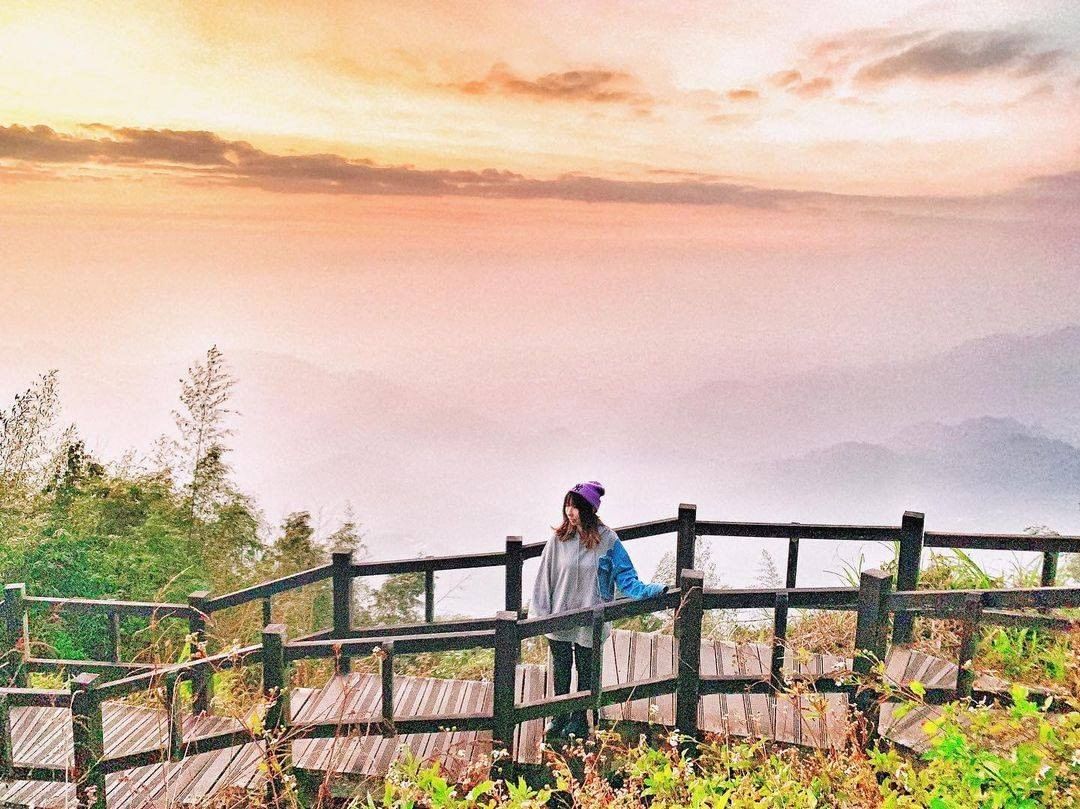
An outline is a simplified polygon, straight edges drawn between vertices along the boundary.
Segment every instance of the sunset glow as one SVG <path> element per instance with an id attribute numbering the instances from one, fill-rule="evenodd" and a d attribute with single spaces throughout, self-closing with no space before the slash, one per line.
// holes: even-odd
<path id="1" fill-rule="evenodd" d="M 345 373 L 369 373 L 520 428 L 538 423 L 594 436 L 607 408 L 625 401 L 657 401 L 702 380 L 783 374 L 838 364 L 865 366 L 922 356 L 1003 331 L 1028 332 L 1080 323 L 1077 265 L 1080 212 L 1080 15 L 1072 2 L 933 3 L 733 3 L 139 2 L 11 0 L 0 5 L 0 348 L 6 392 L 52 366 L 95 380 L 104 366 L 176 369 L 216 342 L 227 352 L 268 352 Z M 103 423 L 101 440 L 112 447 L 149 445 L 154 431 L 129 413 L 109 421 L 74 407 L 80 423 Z M 348 418 L 319 422 L 328 435 L 361 429 Z"/>
<path id="2" fill-rule="evenodd" d="M 1080 109 L 1075 49 L 1080 34 L 1068 3 L 977 6 L 961 15 L 921 4 L 876 13 L 864 4 L 831 3 L 802 19 L 765 5 L 686 4 L 673 13 L 666 4 L 596 4 L 190 3 L 181 11 L 155 3 L 13 3 L 0 10 L 2 113 L 6 126 L 47 126 L 68 137 L 102 140 L 124 130 L 204 131 L 276 155 L 332 154 L 381 166 L 411 165 L 424 172 L 448 169 L 511 171 L 546 180 L 570 173 L 617 179 L 655 180 L 680 176 L 774 188 L 882 195 L 966 195 L 1007 191 L 1033 176 L 1066 172 L 1075 168 Z M 100 162 L 102 155 L 58 158 L 21 150 L 5 130 L 0 155 L 7 169 L 51 176 L 73 163 Z M 133 169 L 182 162 L 181 153 L 138 154 Z"/>

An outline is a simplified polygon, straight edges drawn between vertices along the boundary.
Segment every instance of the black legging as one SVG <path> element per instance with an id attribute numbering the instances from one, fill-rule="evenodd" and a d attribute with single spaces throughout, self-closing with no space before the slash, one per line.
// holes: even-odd
<path id="1" fill-rule="evenodd" d="M 575 664 L 577 672 L 577 691 L 586 691 L 590 689 L 592 666 L 592 649 L 567 641 L 558 641 L 549 639 L 553 665 L 554 690 L 556 695 L 566 694 L 570 692 L 571 666 Z M 572 719 L 585 720 L 585 711 L 578 711 L 571 715 Z"/>

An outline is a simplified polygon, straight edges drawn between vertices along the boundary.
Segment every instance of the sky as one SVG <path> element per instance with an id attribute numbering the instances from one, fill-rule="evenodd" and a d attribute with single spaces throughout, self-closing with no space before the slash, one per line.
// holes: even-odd
<path id="1" fill-rule="evenodd" d="M 1080 324 L 1080 10 L 1074 2 L 815 2 L 812 13 L 782 2 L 184 2 L 5 0 L 0 10 L 0 388 L 4 401 L 49 367 L 80 376 L 84 402 L 107 365 L 174 377 L 215 343 L 225 351 L 303 360 L 332 372 L 365 372 L 505 424 L 534 423 L 550 430 L 603 421 L 604 408 L 686 391 L 717 379 L 760 379 L 827 366 L 855 367 L 917 359 L 988 334 L 1040 332 Z M 122 413 L 102 446 L 149 445 L 152 434 L 132 436 Z M 116 403 L 72 413 L 107 430 Z M 327 434 L 356 425 L 326 423 Z"/>

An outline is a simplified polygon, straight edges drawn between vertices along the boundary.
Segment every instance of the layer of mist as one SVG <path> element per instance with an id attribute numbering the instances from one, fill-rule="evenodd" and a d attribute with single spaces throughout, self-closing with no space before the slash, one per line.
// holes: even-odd
<path id="1" fill-rule="evenodd" d="M 373 559 L 497 549 L 508 534 L 543 541 L 559 516 L 562 493 L 578 479 L 601 479 L 609 489 L 600 514 L 613 526 L 671 516 L 680 502 L 696 502 L 701 519 L 897 524 L 904 509 L 926 512 L 928 529 L 1017 532 L 1041 524 L 1063 533 L 1080 534 L 1080 326 L 1032 336 L 1005 335 L 964 343 L 946 352 L 913 361 L 748 379 L 720 379 L 673 391 L 663 379 L 630 380 L 592 396 L 587 388 L 557 398 L 558 378 L 494 375 L 473 380 L 465 394 L 428 388 L 423 379 L 334 371 L 281 354 L 224 352 L 236 379 L 232 467 L 241 488 L 255 496 L 269 525 L 277 525 L 289 511 L 309 510 L 322 537 L 334 531 L 348 507 L 362 526 Z M 66 363 L 58 356 L 64 412 L 99 456 L 113 460 L 130 448 L 147 451 L 156 436 L 169 431 L 183 364 Z M 785 542 L 709 539 L 716 576 L 724 585 L 749 586 L 767 574 L 764 551 L 783 569 Z M 799 583 L 834 584 L 844 565 L 872 564 L 890 556 L 890 548 L 804 542 Z M 487 613 L 500 604 L 501 577 L 487 571 L 439 575 L 440 613 Z M 7 358 L 0 380 L 6 400 L 45 368 L 29 368 L 24 351 Z M 629 548 L 644 578 L 651 575 L 673 538 L 635 541 Z M 979 558 L 997 569 L 1035 560 L 990 553 Z"/>

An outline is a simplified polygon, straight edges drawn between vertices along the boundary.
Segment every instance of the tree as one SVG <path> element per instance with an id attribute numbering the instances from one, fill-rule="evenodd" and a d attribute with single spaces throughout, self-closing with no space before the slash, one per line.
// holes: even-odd
<path id="1" fill-rule="evenodd" d="M 227 417 L 236 413 L 228 405 L 235 381 L 228 369 L 222 352 L 214 344 L 206 353 L 205 361 L 189 367 L 186 378 L 180 380 L 182 410 L 172 411 L 179 436 L 177 447 L 180 457 L 180 472 L 188 474 L 189 517 L 194 528 L 197 518 L 206 520 L 212 517 L 215 506 L 221 505 L 233 493 L 228 483 L 229 468 L 224 459 L 229 450 L 224 441 L 234 432 L 226 424 Z"/>
<path id="2" fill-rule="evenodd" d="M 196 362 L 181 381 L 180 409 L 172 412 L 179 436 L 176 440 L 158 442 L 160 473 L 178 482 L 186 502 L 187 534 L 201 550 L 209 586 L 216 587 L 248 578 L 261 547 L 258 535 L 259 520 L 256 508 L 249 498 L 235 489 L 229 477 L 231 470 L 225 459 L 229 449 L 225 440 L 234 433 L 227 423 L 228 416 L 238 414 L 228 406 L 235 380 L 228 369 L 223 353 L 214 345 L 209 348 L 203 362 Z M 169 454 L 176 460 L 173 464 L 168 461 Z"/>
<path id="3" fill-rule="evenodd" d="M 355 521 L 351 505 L 346 504 L 344 520 L 340 527 L 329 536 L 327 543 L 331 551 L 352 551 L 355 561 L 367 557 L 367 549 L 358 525 Z M 371 588 L 365 578 L 359 576 L 353 580 L 352 595 L 357 614 L 364 615 L 368 607 L 372 594 Z"/>
<path id="4" fill-rule="evenodd" d="M 414 623 L 421 621 L 421 600 L 425 591 L 425 578 L 423 573 L 404 573 L 389 576 L 372 596 L 369 605 L 360 611 L 360 623 L 368 625 L 384 625 Z"/>
<path id="5" fill-rule="evenodd" d="M 314 530 L 311 525 L 311 514 L 306 511 L 289 513 L 282 524 L 282 534 L 274 541 L 273 554 L 275 574 L 279 576 L 313 567 L 324 561 L 325 553 L 314 540 Z"/>
<path id="6" fill-rule="evenodd" d="M 10 410 L 0 410 L 0 494 L 5 502 L 28 494 L 44 485 L 52 459 L 53 429 L 59 414 L 59 397 L 57 387 L 57 370 L 51 370 L 43 375 L 22 394 L 16 395 Z"/>

